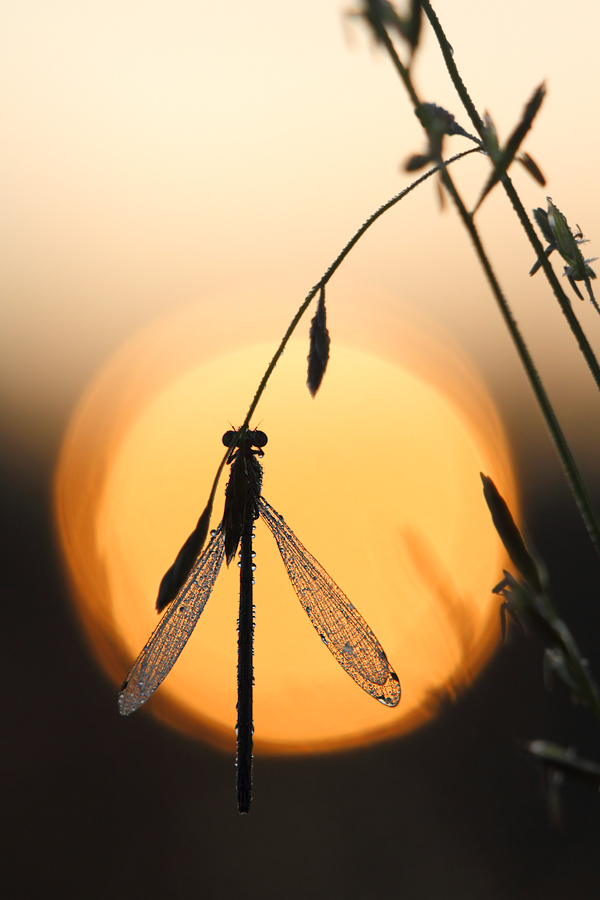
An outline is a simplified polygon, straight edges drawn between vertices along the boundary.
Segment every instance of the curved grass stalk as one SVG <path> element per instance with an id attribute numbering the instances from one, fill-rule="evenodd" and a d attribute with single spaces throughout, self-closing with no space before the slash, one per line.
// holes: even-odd
<path id="1" fill-rule="evenodd" d="M 443 183 L 453 200 L 473 243 L 479 259 L 525 371 L 549 433 L 559 456 L 564 472 L 595 550 L 600 557 L 600 526 L 583 480 L 536 368 L 487 256 L 471 215 L 467 210 L 447 170 L 445 163 L 440 158 L 439 165 Z M 386 49 L 403 82 L 410 82 L 409 96 L 420 114 L 425 109 L 416 92 L 410 78 L 410 72 L 401 61 L 383 23 L 378 19 L 371 18 L 371 23 L 375 28 L 378 40 Z M 473 112 L 472 122 L 478 128 L 483 125 L 461 81 L 464 98 L 463 102 Z M 457 78 L 461 80 L 453 60 L 453 51 L 445 39 L 446 54 L 455 68 Z M 428 0 L 421 0 L 424 11 L 434 14 Z M 420 118 L 429 133 L 429 117 L 427 113 Z M 541 246 L 538 242 L 543 262 L 548 265 Z M 565 294 L 565 299 L 570 310 L 570 303 Z M 441 26 L 435 16 L 439 31 Z"/>
<path id="2" fill-rule="evenodd" d="M 572 308 L 571 303 L 544 252 L 543 247 L 523 206 L 509 175 L 505 173 L 501 178 L 501 182 L 533 249 L 579 347 L 597 387 L 600 391 L 600 366 L 585 334 Z M 444 32 L 440 22 L 429 0 L 421 0 L 421 5 L 431 25 L 439 44 L 448 72 L 461 101 L 475 128 L 483 140 L 484 134 L 484 124 L 476 109 L 457 68 L 452 48 Z"/>
<path id="3" fill-rule="evenodd" d="M 345 246 L 328 268 L 318 283 L 311 289 L 292 320 L 279 345 L 261 381 L 244 420 L 243 426 L 247 427 L 273 371 L 296 327 L 319 290 L 326 285 L 354 247 L 374 222 L 406 196 L 414 189 L 432 176 L 441 171 L 443 166 L 447 166 L 475 152 L 480 152 L 480 148 L 476 147 L 469 150 L 460 152 L 449 159 L 443 164 L 434 166 L 423 175 L 376 210 L 363 224 Z"/>
<path id="4" fill-rule="evenodd" d="M 263 376 L 248 410 L 245 418 L 230 447 L 226 450 L 215 475 L 207 504 L 199 520 L 196 531 L 198 545 L 202 547 L 206 539 L 213 506 L 219 481 L 229 455 L 244 437 L 259 401 L 275 368 L 299 322 L 319 290 L 326 285 L 354 247 L 374 222 L 422 183 L 440 171 L 441 165 L 436 165 L 377 209 L 360 227 L 331 264 L 320 280 L 309 292 L 293 318 Z M 448 166 L 474 152 L 480 152 L 480 148 L 476 147 L 456 154 L 443 164 Z"/>

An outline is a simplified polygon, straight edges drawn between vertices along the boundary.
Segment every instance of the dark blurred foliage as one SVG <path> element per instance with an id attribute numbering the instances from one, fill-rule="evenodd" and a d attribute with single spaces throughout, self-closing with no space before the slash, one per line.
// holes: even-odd
<path id="1" fill-rule="evenodd" d="M 143 713 L 129 720 L 118 716 L 115 687 L 105 680 L 89 654 L 74 615 L 55 546 L 50 509 L 51 463 L 31 479 L 5 460 L 0 477 L 3 574 L 0 583 L 5 625 L 2 652 L 2 788 L 3 834 L 0 844 L 0 885 L 3 897 L 72 900 L 184 900 L 191 897 L 303 898 L 461 898 L 597 898 L 600 879 L 600 796 L 583 785 L 567 783 L 563 788 L 564 832 L 550 830 L 538 772 L 516 742 L 542 738 L 577 747 L 582 756 L 600 759 L 597 728 L 587 710 L 574 708 L 560 684 L 551 696 L 543 688 L 541 642 L 513 633 L 471 690 L 430 725 L 406 738 L 347 753 L 307 758 L 257 758 L 252 812 L 243 818 L 236 811 L 234 759 L 168 730 Z M 600 673 L 600 568 L 565 487 L 523 505 L 530 538 L 548 567 L 555 599 L 583 651 Z"/>

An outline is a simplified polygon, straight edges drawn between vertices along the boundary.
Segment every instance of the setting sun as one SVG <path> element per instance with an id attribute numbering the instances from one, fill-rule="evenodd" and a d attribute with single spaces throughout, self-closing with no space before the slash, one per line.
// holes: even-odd
<path id="1" fill-rule="evenodd" d="M 259 406 L 257 422 L 269 438 L 264 458 L 264 495 L 352 601 L 378 636 L 402 684 L 402 699 L 397 709 L 388 709 L 361 692 L 323 646 L 295 596 L 273 540 L 260 521 L 256 527 L 255 743 L 258 751 L 293 752 L 330 749 L 408 730 L 432 717 L 442 700 L 463 691 L 498 642 L 498 601 L 489 592 L 500 574 L 503 555 L 480 490 L 479 470 L 492 475 L 511 496 L 512 486 L 504 443 L 489 400 L 482 405 L 482 388 L 462 375 L 463 403 L 456 403 L 457 365 L 450 375 L 448 351 L 436 353 L 440 368 L 377 356 L 363 341 L 334 345 L 331 363 L 317 400 L 311 400 L 304 384 L 306 345 L 295 340 L 285 353 L 273 386 Z M 243 419 L 244 405 L 272 352 L 271 344 L 257 343 L 230 353 L 205 354 L 176 374 L 167 366 L 163 384 L 148 356 L 148 344 L 182 335 L 189 323 L 172 321 L 136 346 L 129 376 L 108 367 L 85 398 L 66 439 L 57 484 L 59 519 L 66 555 L 90 639 L 116 683 L 120 681 L 156 626 L 155 602 L 158 584 L 201 513 L 222 455 L 222 433 Z M 223 569 L 195 631 L 174 668 L 148 706 L 163 719 L 226 746 L 233 744 L 236 698 L 238 566 Z M 153 377 L 143 400 L 126 406 L 134 381 L 143 382 L 144 366 Z M 222 486 L 216 498 L 213 528 L 222 515 Z"/>
<path id="2" fill-rule="evenodd" d="M 3 712 L 3 895 L 68 900 L 229 900 L 243 890 L 249 900 L 506 899 L 596 898 L 600 876 L 596 844 L 600 660 L 598 447 L 600 442 L 600 208 L 596 195 L 600 1 L 385 0 L 79 2 L 34 0 L 2 5 L 2 274 L 0 379 L 5 701 Z M 311 331 L 325 348 L 324 306 L 331 347 L 324 379 L 311 397 Z M 258 438 L 227 463 L 222 437 L 240 426 Z"/>

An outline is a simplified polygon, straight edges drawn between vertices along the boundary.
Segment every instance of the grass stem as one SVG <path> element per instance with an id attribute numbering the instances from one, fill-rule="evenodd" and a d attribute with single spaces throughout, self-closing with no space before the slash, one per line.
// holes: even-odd
<path id="1" fill-rule="evenodd" d="M 472 216 L 467 210 L 442 159 L 438 162 L 443 183 L 453 200 L 472 241 L 503 318 L 508 329 L 561 462 L 564 472 L 593 545 L 600 557 L 600 527 L 587 490 L 539 375 L 484 249 Z M 475 127 L 483 138 L 483 122 L 478 115 L 459 74 L 453 59 L 453 51 L 445 36 L 428 0 L 422 0 L 422 6 L 433 25 L 439 40 L 443 38 L 442 51 L 454 83 Z M 382 21 L 373 14 L 370 19 L 380 42 L 384 45 L 404 83 L 410 82 L 409 95 L 417 111 L 423 108 L 412 84 L 409 71 L 405 68 L 400 59 Z M 549 266 L 540 243 L 521 204 L 522 215 L 518 218 L 529 223 L 531 235 L 539 247 L 539 257 L 545 266 Z M 515 198 L 519 202 L 511 182 L 510 187 Z M 570 303 L 565 295 L 566 304 L 570 310 Z M 596 362 L 590 347 L 589 352 Z"/>

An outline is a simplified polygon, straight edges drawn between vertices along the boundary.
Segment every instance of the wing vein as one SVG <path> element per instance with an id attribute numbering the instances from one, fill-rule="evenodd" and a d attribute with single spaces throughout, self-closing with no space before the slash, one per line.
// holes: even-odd
<path id="1" fill-rule="evenodd" d="M 319 635 L 337 661 L 359 686 L 371 696 L 388 706 L 396 706 L 400 699 L 399 679 L 391 667 L 379 641 L 364 619 L 342 591 L 314 557 L 307 551 L 282 518 L 261 496 L 258 500 L 259 512 L 275 539 L 291 582 L 301 604 Z"/>
<path id="2" fill-rule="evenodd" d="M 223 561 L 225 544 L 223 529 L 220 525 L 205 550 L 198 558 L 184 584 L 168 608 L 127 676 L 119 695 L 119 707 L 121 714 L 128 715 L 134 712 L 151 696 L 171 670 L 193 631 L 212 591 Z"/>

